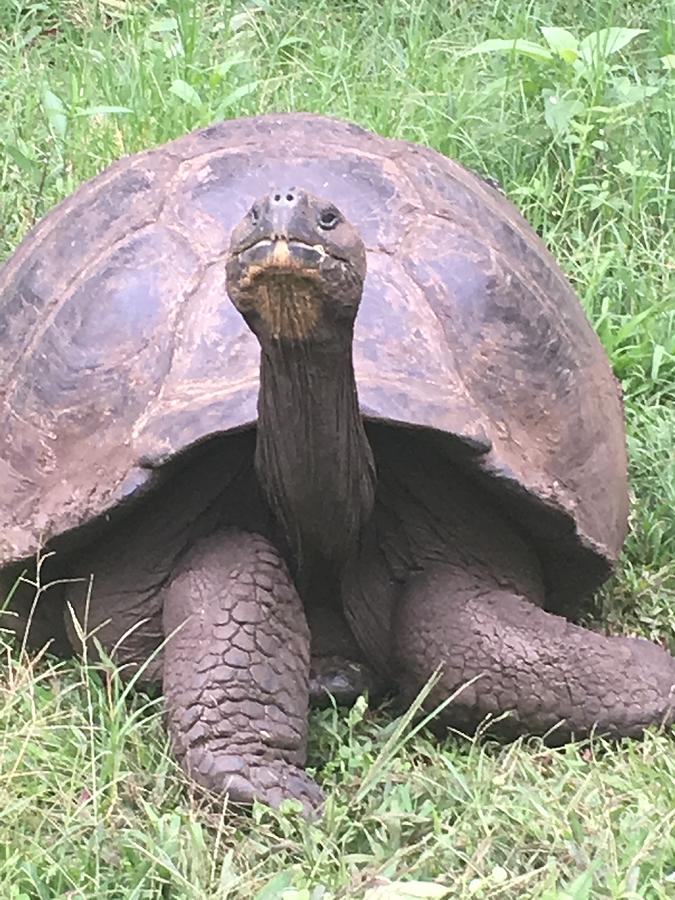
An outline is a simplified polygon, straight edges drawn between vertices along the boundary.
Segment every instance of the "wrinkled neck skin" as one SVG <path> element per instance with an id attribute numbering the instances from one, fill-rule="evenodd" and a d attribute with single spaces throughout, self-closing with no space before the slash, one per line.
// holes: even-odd
<path id="1" fill-rule="evenodd" d="M 361 531 L 372 511 L 375 488 L 375 467 L 359 410 L 352 358 L 352 330 L 345 329 L 345 334 L 329 344 L 311 341 L 275 342 L 261 352 L 256 469 L 258 479 L 287 542 L 297 583 L 301 591 L 338 575 L 350 554 L 356 549 Z"/>

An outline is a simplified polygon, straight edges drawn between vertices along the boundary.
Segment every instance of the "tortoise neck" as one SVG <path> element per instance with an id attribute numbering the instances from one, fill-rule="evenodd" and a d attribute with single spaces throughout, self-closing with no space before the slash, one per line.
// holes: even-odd
<path id="1" fill-rule="evenodd" d="M 337 575 L 350 555 L 356 548 L 361 530 L 371 514 L 375 488 L 375 471 L 372 453 L 359 410 L 352 358 L 352 337 L 351 332 L 340 346 L 313 345 L 307 342 L 276 343 L 261 354 L 257 444 L 255 462 L 258 479 L 287 542 L 298 582 L 306 584 L 316 576 Z"/>

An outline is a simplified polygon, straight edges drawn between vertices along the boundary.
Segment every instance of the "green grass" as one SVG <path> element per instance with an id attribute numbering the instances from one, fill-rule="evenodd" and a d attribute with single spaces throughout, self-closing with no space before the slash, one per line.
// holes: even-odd
<path id="1" fill-rule="evenodd" d="M 181 0 L 4 0 L 0 7 L 0 259 L 9 254 L 29 228 L 52 205 L 113 159 L 222 118 L 277 109 L 302 109 L 342 115 L 387 135 L 422 141 L 499 180 L 550 246 L 579 292 L 625 389 L 634 502 L 622 568 L 603 594 L 603 618 L 612 628 L 672 642 L 675 634 L 675 289 L 673 150 L 675 140 L 675 8 L 668 0 L 511 2 L 302 0 L 239 3 Z M 167 751 L 158 702 L 125 695 L 113 675 L 97 676 L 83 663 L 29 662 L 7 641 L 0 666 L 0 898 L 285 898 L 289 900 L 361 897 L 380 880 L 440 882 L 456 897 L 503 898 L 675 897 L 675 748 L 669 736 L 651 735 L 643 742 L 548 751 L 535 741 L 500 747 L 454 739 L 438 744 L 419 734 L 404 743 L 405 723 L 365 710 L 313 713 L 311 761 L 328 796 L 326 820 L 318 825 L 260 809 L 252 821 L 201 808 L 191 796 Z M 547 53 L 540 27 L 563 26 L 577 39 L 610 26 L 645 30 L 615 53 L 597 52 L 585 68 Z M 536 51 L 467 52 L 490 38 L 526 39 L 544 46 Z"/>

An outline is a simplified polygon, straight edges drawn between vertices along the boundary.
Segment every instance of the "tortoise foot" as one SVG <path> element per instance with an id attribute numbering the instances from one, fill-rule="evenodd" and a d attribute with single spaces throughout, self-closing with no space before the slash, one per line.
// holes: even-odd
<path id="1" fill-rule="evenodd" d="M 302 768 L 278 759 L 266 759 L 261 745 L 239 755 L 232 749 L 220 752 L 204 747 L 191 748 L 181 762 L 191 781 L 207 791 L 220 797 L 227 796 L 230 802 L 250 806 L 257 801 L 278 809 L 284 800 L 293 799 L 300 802 L 306 816 L 313 817 L 322 809 L 323 795 L 317 784 Z"/>
<path id="2" fill-rule="evenodd" d="M 372 670 L 363 663 L 338 657 L 312 657 L 309 682 L 310 704 L 316 708 L 325 708 L 331 705 L 331 696 L 339 706 L 351 706 L 359 696 L 367 692 L 371 697 L 382 692 L 380 680 Z"/>

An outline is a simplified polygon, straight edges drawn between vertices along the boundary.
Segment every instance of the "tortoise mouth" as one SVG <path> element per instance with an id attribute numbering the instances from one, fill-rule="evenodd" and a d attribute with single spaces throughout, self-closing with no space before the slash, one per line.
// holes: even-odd
<path id="1" fill-rule="evenodd" d="M 340 323 L 346 321 L 353 324 L 363 290 L 363 277 L 352 262 L 334 253 L 329 242 L 321 242 L 319 235 L 309 234 L 305 240 L 268 231 L 245 245 L 233 249 L 226 262 L 227 290 L 230 298 L 261 342 L 283 338 L 294 341 L 318 338 L 325 344 L 333 340 L 343 341 L 343 330 Z"/>
<path id="2" fill-rule="evenodd" d="M 297 239 L 275 238 L 270 237 L 261 239 L 237 252 L 236 257 L 241 266 L 249 270 L 249 277 L 264 272 L 288 273 L 297 274 L 303 272 L 307 274 L 318 273 L 327 261 L 343 263 L 347 262 L 328 250 L 322 243 L 311 244 Z"/>

